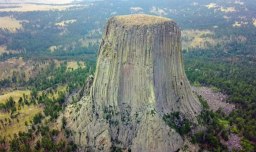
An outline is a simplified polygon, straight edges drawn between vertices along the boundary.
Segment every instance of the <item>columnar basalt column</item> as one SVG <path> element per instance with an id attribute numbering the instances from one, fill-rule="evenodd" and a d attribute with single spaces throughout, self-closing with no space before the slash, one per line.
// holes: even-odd
<path id="1" fill-rule="evenodd" d="M 72 122 L 69 127 L 74 131 L 74 138 L 77 143 L 94 151 L 100 150 L 105 151 L 109 151 L 111 147 L 118 147 L 135 151 L 143 151 L 148 152 L 152 151 L 163 152 L 168 152 L 175 151 L 183 146 L 183 139 L 176 131 L 168 127 L 163 120 L 164 114 L 169 114 L 173 112 L 179 112 L 181 117 L 196 124 L 196 117 L 201 111 L 201 104 L 194 96 L 191 89 L 184 70 L 181 45 L 181 33 L 175 22 L 170 19 L 146 15 L 129 15 L 125 16 L 119 16 L 111 18 L 107 23 L 98 54 L 96 71 L 92 85 L 87 91 L 89 95 L 84 95 L 80 102 L 82 106 L 79 112 L 73 115 Z"/>

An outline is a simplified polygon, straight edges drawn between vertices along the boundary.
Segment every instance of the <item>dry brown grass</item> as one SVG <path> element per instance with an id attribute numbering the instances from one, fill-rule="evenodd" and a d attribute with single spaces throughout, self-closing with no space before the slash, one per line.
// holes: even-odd
<path id="1" fill-rule="evenodd" d="M 51 46 L 49 49 L 51 53 L 54 52 L 55 49 L 57 49 L 57 46 Z"/>
<path id="2" fill-rule="evenodd" d="M 7 54 L 11 53 L 15 54 L 16 53 L 20 53 L 20 51 L 11 50 L 7 50 L 7 46 L 0 46 L 0 55 L 4 53 L 8 53 Z"/>
<path id="3" fill-rule="evenodd" d="M 29 122 L 33 118 L 35 114 L 42 112 L 43 112 L 43 106 L 32 106 L 34 105 L 29 106 L 25 105 L 25 106 L 21 108 L 22 109 L 17 111 L 20 113 L 17 118 L 13 119 L 10 118 L 10 113 L 4 111 L 0 111 L 0 120 L 3 120 L 6 125 L 0 124 L 0 132 L 1 136 L 7 136 L 11 135 L 12 136 L 15 132 L 16 134 L 20 131 L 24 132 L 27 128 L 25 125 L 25 121 Z M 23 91 L 17 90 L 19 91 L 15 91 L 2 95 L 0 95 L 0 103 L 5 103 L 7 99 L 9 99 L 11 96 L 16 102 L 16 107 L 18 110 L 18 106 L 17 102 L 19 98 L 23 96 L 23 94 L 27 95 L 28 97 L 30 96 L 30 92 L 29 90 Z M 10 125 L 8 120 L 6 123 L 5 119 L 11 119 L 11 123 Z"/>
<path id="4" fill-rule="evenodd" d="M 12 58 L 10 59 L 9 59 L 3 62 L 0 62 L 0 79 L 2 79 L 7 78 L 12 76 L 14 70 L 15 71 L 21 71 L 21 70 L 22 69 L 23 69 L 23 67 L 27 69 L 32 67 L 28 66 L 28 65 L 32 65 L 31 66 L 33 65 L 28 62 L 24 62 L 22 59 Z M 24 71 L 25 69 L 23 70 L 22 71 Z"/>
<path id="5" fill-rule="evenodd" d="M 215 45 L 218 41 L 211 38 L 200 38 L 205 34 L 212 34 L 210 35 L 214 34 L 214 33 L 208 30 L 183 30 L 182 33 L 182 38 L 187 40 L 185 41 L 184 39 L 182 43 L 182 48 L 185 49 L 192 48 L 190 47 L 195 48 L 205 48 L 207 47 L 206 42 L 210 42 L 208 43 Z"/>
<path id="6" fill-rule="evenodd" d="M 241 24 L 239 22 L 235 22 L 235 24 L 233 24 L 233 27 L 241 27 Z"/>
<path id="7" fill-rule="evenodd" d="M 229 17 L 225 15 L 222 17 L 227 20 L 228 20 L 232 17 Z"/>
<path id="8" fill-rule="evenodd" d="M 88 47 L 90 43 L 94 44 L 100 41 L 100 39 L 91 39 L 83 38 L 85 39 L 80 39 L 79 41 L 83 47 Z"/>
<path id="9" fill-rule="evenodd" d="M 44 69 L 48 67 L 49 66 L 49 62 L 42 64 L 40 62 L 36 62 L 32 60 L 28 60 L 26 61 L 21 58 L 12 58 L 5 61 L 1 62 L 0 63 L 0 80 L 10 77 L 12 77 L 14 71 L 19 73 L 20 75 L 23 71 L 25 74 L 25 80 L 28 81 L 30 77 L 31 78 L 32 78 L 36 76 L 42 68 Z M 1 91 L 1 87 L 0 89 Z"/>
<path id="10" fill-rule="evenodd" d="M 6 51 L 6 46 L 0 46 L 0 55 L 4 53 L 8 53 L 7 49 Z"/>
<path id="11" fill-rule="evenodd" d="M 246 19 L 246 16 L 239 16 L 240 19 Z"/>
<path id="12" fill-rule="evenodd" d="M 57 10 L 62 11 L 67 9 L 71 7 L 78 6 L 87 6 L 85 5 L 44 5 L 28 4 L 1 4 L 1 6 L 19 6 L 21 7 L 14 8 L 10 8 L 0 9 L 0 12 L 5 12 L 12 11 L 19 12 L 36 11 L 42 11 Z"/>
<path id="13" fill-rule="evenodd" d="M 3 95 L 0 95 L 0 103 L 5 103 L 7 99 L 8 100 L 10 97 L 14 97 L 13 98 L 16 102 L 21 96 L 22 98 L 23 94 L 30 96 L 28 95 L 30 95 L 30 91 L 28 90 L 24 91 L 16 90 L 18 91 L 14 91 Z"/>
<path id="14" fill-rule="evenodd" d="M 78 66 L 77 62 L 73 61 L 69 61 L 71 62 L 67 62 L 67 69 L 69 70 L 73 70 L 71 69 L 75 70 L 79 68 L 79 64 Z M 82 68 L 86 68 L 85 64 L 83 62 L 79 62 L 79 63 L 81 67 Z"/>
<path id="15" fill-rule="evenodd" d="M 233 27 L 241 27 L 243 25 L 248 25 L 248 22 L 244 22 L 243 21 L 239 22 L 235 22 L 235 24 L 233 24 Z"/>
<path id="16" fill-rule="evenodd" d="M 256 18 L 253 18 L 253 23 L 256 28 Z"/>
<path id="17" fill-rule="evenodd" d="M 67 21 L 63 21 L 55 24 L 55 25 L 62 26 L 66 26 L 68 24 L 76 22 L 76 20 L 65 20 Z"/>
<path id="18" fill-rule="evenodd" d="M 162 9 L 158 8 L 154 6 L 153 6 L 151 10 L 150 11 L 150 12 L 160 16 L 164 15 L 168 15 L 168 13 L 167 13 Z"/>
<path id="19" fill-rule="evenodd" d="M 60 45 L 58 46 L 51 46 L 49 49 L 52 54 L 55 50 L 56 49 L 58 49 L 63 46 Z"/>
<path id="20" fill-rule="evenodd" d="M 209 9 L 212 8 L 215 8 L 219 6 L 214 3 L 209 3 L 211 4 L 205 6 Z"/>
<path id="21" fill-rule="evenodd" d="M 131 7 L 130 9 L 132 13 L 135 13 L 139 11 L 143 11 L 143 8 L 139 7 Z"/>
<path id="22" fill-rule="evenodd" d="M 0 17 L 0 28 L 5 29 L 7 29 L 11 32 L 16 32 L 16 29 L 21 29 L 22 27 L 23 26 L 19 23 L 23 21 L 17 20 L 15 18 L 7 17 Z M 1 12 L 1 8 L 0 10 Z"/>
<path id="23" fill-rule="evenodd" d="M 235 3 L 236 4 L 244 5 L 244 2 L 242 2 L 238 0 L 236 0 Z"/>
<path id="24" fill-rule="evenodd" d="M 8 3 L 34 3 L 49 4 L 65 4 L 70 3 L 75 0 L 8 0 Z M 0 3 L 2 3 L 6 2 L 6 0 L 0 0 Z"/>
<path id="25" fill-rule="evenodd" d="M 0 128 L 0 132 L 1 136 L 6 136 L 7 138 L 10 134 L 11 136 L 16 133 L 17 135 L 19 132 L 19 131 L 23 132 L 27 131 L 27 126 L 25 126 L 25 122 L 27 121 L 30 125 L 29 121 L 30 122 L 36 114 L 43 112 L 43 106 L 41 105 L 35 105 L 37 106 L 31 105 L 29 106 L 25 105 L 25 106 L 21 108 L 22 109 L 17 111 L 20 113 L 17 118 L 13 119 L 10 118 L 10 113 L 5 113 L 1 112 L 0 115 L 0 120 L 2 120 L 8 125 L 6 125 L 4 126 L 0 124 L 1 130 Z M 10 122 L 5 122 L 5 118 L 7 119 L 11 119 L 11 124 L 8 123 Z"/>
<path id="26" fill-rule="evenodd" d="M 224 8 L 226 7 L 221 7 L 221 11 L 223 12 L 227 12 L 225 13 L 230 12 L 235 12 L 236 11 L 234 7 L 228 7 Z"/>
<path id="27" fill-rule="evenodd" d="M 150 25 L 162 23 L 168 22 L 172 22 L 172 20 L 167 18 L 155 16 L 142 14 L 138 14 L 134 15 L 126 15 L 113 17 L 115 18 L 113 19 L 119 22 L 128 26 L 137 25 Z"/>

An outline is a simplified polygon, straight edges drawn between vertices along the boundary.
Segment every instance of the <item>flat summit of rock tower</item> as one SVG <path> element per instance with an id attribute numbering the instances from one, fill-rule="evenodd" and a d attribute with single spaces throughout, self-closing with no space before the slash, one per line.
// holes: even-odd
<path id="1" fill-rule="evenodd" d="M 184 144 L 183 137 L 173 128 L 169 127 L 166 117 L 175 114 L 179 120 L 176 120 L 172 122 L 180 128 L 185 121 L 189 121 L 192 127 L 197 125 L 197 116 L 202 110 L 201 104 L 192 92 L 190 85 L 185 74 L 182 56 L 181 41 L 181 33 L 175 22 L 169 19 L 147 15 L 128 15 L 114 17 L 109 20 L 105 28 L 98 54 L 96 70 L 94 77 L 89 80 L 80 94 L 82 97 L 79 102 L 79 112 L 71 114 L 69 126 L 72 131 L 75 142 L 90 151 L 109 151 L 115 147 L 136 152 L 142 151 L 147 152 L 155 151 L 168 152 L 173 152 L 179 150 Z"/>
<path id="2" fill-rule="evenodd" d="M 119 25 L 123 25 L 122 24 L 127 26 L 140 25 L 140 26 L 147 25 L 147 26 L 157 24 L 162 24 L 166 22 L 173 22 L 172 20 L 167 18 L 155 16 L 142 14 L 138 14 L 134 15 L 131 15 L 117 16 L 111 19 L 117 21 Z"/>

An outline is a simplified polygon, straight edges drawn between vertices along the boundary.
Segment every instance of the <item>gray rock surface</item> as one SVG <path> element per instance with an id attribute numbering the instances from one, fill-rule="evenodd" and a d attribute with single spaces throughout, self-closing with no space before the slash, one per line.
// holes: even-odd
<path id="1" fill-rule="evenodd" d="M 99 50 L 95 75 L 90 88 L 88 83 L 83 91 L 84 93 L 79 103 L 81 106 L 79 112 L 71 114 L 69 126 L 73 133 L 75 142 L 91 151 L 110 151 L 110 147 L 119 147 L 125 150 L 131 149 L 131 151 L 139 152 L 170 152 L 179 150 L 184 144 L 183 138 L 174 130 L 168 127 L 163 120 L 163 115 L 178 111 L 182 117 L 190 120 L 193 124 L 197 124 L 196 117 L 201 111 L 201 103 L 194 97 L 184 71 L 183 64 L 181 44 L 181 33 L 175 22 L 169 19 L 165 18 L 146 15 L 129 15 L 110 18 L 106 26 L 105 30 Z"/>

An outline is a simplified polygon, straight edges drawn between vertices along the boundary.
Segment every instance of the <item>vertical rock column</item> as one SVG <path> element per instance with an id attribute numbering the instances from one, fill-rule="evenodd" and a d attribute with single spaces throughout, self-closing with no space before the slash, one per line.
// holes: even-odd
<path id="1" fill-rule="evenodd" d="M 106 25 L 105 30 L 99 50 L 95 75 L 93 84 L 90 90 L 89 96 L 85 96 L 81 101 L 82 107 L 78 113 L 74 116 L 71 128 L 74 129 L 76 142 L 83 146 L 90 147 L 92 151 L 100 148 L 104 151 L 108 151 L 110 147 L 116 146 L 126 149 L 131 148 L 132 151 L 160 151 L 165 152 L 175 151 L 183 146 L 183 140 L 179 134 L 167 126 L 163 121 L 163 115 L 175 112 L 179 112 L 182 118 L 190 121 L 196 123 L 196 117 L 201 111 L 201 106 L 199 101 L 194 97 L 184 71 L 181 47 L 181 33 L 175 22 L 169 19 L 165 18 L 146 15 L 128 15 L 126 16 L 118 16 L 110 19 Z"/>

